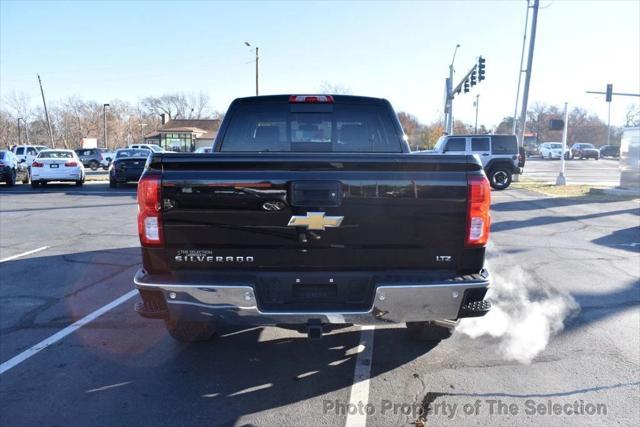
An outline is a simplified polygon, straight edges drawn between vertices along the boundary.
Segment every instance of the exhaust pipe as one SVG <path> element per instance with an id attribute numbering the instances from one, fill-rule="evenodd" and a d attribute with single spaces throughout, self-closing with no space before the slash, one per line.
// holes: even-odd
<path id="1" fill-rule="evenodd" d="M 459 322 L 460 321 L 454 320 L 442 319 L 444 320 L 436 320 L 432 323 L 438 326 L 444 327 L 452 331 L 456 328 Z"/>

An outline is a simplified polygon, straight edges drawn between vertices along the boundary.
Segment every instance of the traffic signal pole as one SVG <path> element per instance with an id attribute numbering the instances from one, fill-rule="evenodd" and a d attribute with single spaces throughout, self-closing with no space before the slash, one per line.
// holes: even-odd
<path id="1" fill-rule="evenodd" d="M 464 89 L 464 93 L 468 93 L 472 87 L 485 79 L 485 65 L 486 61 L 481 55 L 477 61 L 469 71 L 465 75 L 457 85 L 453 88 L 453 63 L 450 67 L 450 77 L 445 80 L 445 132 L 449 135 L 453 134 L 454 123 L 452 110 L 453 102 L 455 95 L 461 93 Z"/>

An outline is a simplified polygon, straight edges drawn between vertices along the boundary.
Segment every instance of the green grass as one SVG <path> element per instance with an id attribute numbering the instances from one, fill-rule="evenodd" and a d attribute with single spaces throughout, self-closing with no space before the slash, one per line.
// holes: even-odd
<path id="1" fill-rule="evenodd" d="M 603 189 L 592 185 L 570 185 L 558 186 L 551 184 L 529 181 L 513 182 L 510 187 L 524 189 L 552 197 L 587 197 L 596 200 L 629 200 L 636 199 L 636 196 L 622 195 L 616 195 L 606 194 Z"/>

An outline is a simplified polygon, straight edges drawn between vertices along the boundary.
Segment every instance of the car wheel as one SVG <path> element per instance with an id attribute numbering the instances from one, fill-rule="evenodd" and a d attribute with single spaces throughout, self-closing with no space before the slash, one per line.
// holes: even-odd
<path id="1" fill-rule="evenodd" d="M 109 181 L 109 187 L 112 188 L 117 188 L 118 185 L 116 181 L 111 179 Z"/>
<path id="2" fill-rule="evenodd" d="M 205 341 L 211 338 L 215 333 L 216 329 L 214 323 L 181 320 L 167 319 L 165 322 L 165 327 L 171 336 L 178 341 L 187 343 L 192 342 Z"/>
<path id="3" fill-rule="evenodd" d="M 596 156 L 595 159 L 596 161 L 599 160 L 599 156 Z"/>
<path id="4" fill-rule="evenodd" d="M 12 171 L 9 175 L 6 180 L 6 184 L 7 186 L 11 186 L 15 185 L 16 179 L 16 172 L 17 171 L 13 170 Z"/>
<path id="5" fill-rule="evenodd" d="M 89 166 L 92 171 L 96 171 L 99 167 L 100 166 L 98 162 L 94 161 L 92 161 Z"/>
<path id="6" fill-rule="evenodd" d="M 30 171 L 27 169 L 25 172 L 25 176 L 22 182 L 22 184 L 29 184 L 30 182 Z"/>
<path id="7" fill-rule="evenodd" d="M 39 182 L 37 181 L 33 181 L 32 179 L 31 183 L 31 187 L 33 188 L 37 188 L 39 186 Z"/>
<path id="8" fill-rule="evenodd" d="M 75 181 L 75 186 L 82 186 L 84 184 L 84 180 L 77 180 L 79 181 Z"/>
<path id="9" fill-rule="evenodd" d="M 104 166 L 102 167 L 104 171 L 108 171 L 109 167 L 110 166 Z"/>
<path id="10" fill-rule="evenodd" d="M 550 152 L 548 155 L 548 160 L 552 160 L 552 156 Z"/>
<path id="11" fill-rule="evenodd" d="M 406 325 L 408 334 L 410 338 L 416 341 L 436 343 L 440 342 L 441 340 L 449 338 L 452 334 L 452 329 L 442 326 L 437 325 L 432 322 L 407 322 Z"/>
<path id="12" fill-rule="evenodd" d="M 505 168 L 499 168 L 492 169 L 489 175 L 489 179 L 491 187 L 497 190 L 502 190 L 508 188 L 512 181 L 512 175 L 510 171 Z"/>

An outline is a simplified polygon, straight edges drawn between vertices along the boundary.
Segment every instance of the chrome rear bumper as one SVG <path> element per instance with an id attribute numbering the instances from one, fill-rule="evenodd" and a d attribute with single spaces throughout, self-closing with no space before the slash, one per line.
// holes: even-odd
<path id="1" fill-rule="evenodd" d="M 486 270 L 472 279 L 464 280 L 459 279 L 420 284 L 414 281 L 405 283 L 397 282 L 376 284 L 372 306 L 368 310 L 349 312 L 308 312 L 264 311 L 259 308 L 259 303 L 252 283 L 187 283 L 156 279 L 140 269 L 133 278 L 136 288 L 141 291 L 154 291 L 155 295 L 161 298 L 160 305 L 166 307 L 158 315 L 146 314 L 137 309 L 139 313 L 145 317 L 166 317 L 193 320 L 222 320 L 238 324 L 263 325 L 321 323 L 367 325 L 453 319 L 461 318 L 461 307 L 468 295 L 467 291 L 475 289 L 486 290 L 490 283 L 490 276 Z"/>

